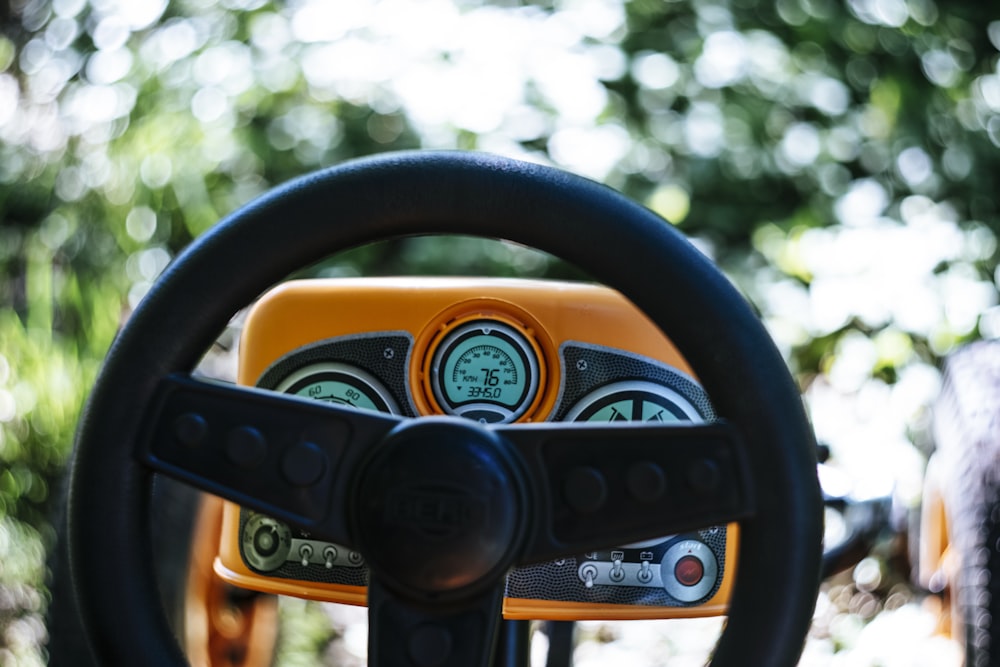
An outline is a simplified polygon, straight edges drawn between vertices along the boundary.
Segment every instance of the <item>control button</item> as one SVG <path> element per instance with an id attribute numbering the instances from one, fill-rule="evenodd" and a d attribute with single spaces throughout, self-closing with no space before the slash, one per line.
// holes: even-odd
<path id="1" fill-rule="evenodd" d="M 300 546 L 299 551 L 299 557 L 300 557 L 302 566 L 308 566 L 311 558 L 313 554 L 313 548 L 309 543 L 305 543 Z"/>
<path id="2" fill-rule="evenodd" d="M 267 453 L 267 444 L 263 435 L 256 429 L 250 426 L 242 426 L 232 430 L 227 434 L 225 448 L 226 454 L 230 461 L 241 468 L 250 469 L 257 467 L 264 461 Z"/>
<path id="3" fill-rule="evenodd" d="M 173 423 L 173 434 L 176 441 L 185 446 L 194 448 L 203 444 L 208 432 L 208 427 L 207 422 L 203 416 L 197 413 L 190 412 L 181 415 L 176 418 Z"/>
<path id="4" fill-rule="evenodd" d="M 564 480 L 563 491 L 565 500 L 573 510 L 582 513 L 591 513 L 601 508 L 607 500 L 608 491 L 606 479 L 600 471 L 592 467 L 586 466 L 582 466 L 571 469 Z"/>
<path id="5" fill-rule="evenodd" d="M 682 602 L 692 603 L 703 599 L 709 595 L 716 586 L 720 573 L 715 555 L 705 543 L 695 539 L 687 539 L 675 543 L 668 548 L 661 561 L 660 573 L 664 590 L 672 597 Z"/>
<path id="6" fill-rule="evenodd" d="M 580 567 L 578 574 L 585 587 L 589 589 L 594 586 L 594 582 L 598 574 L 598 568 L 592 563 L 586 563 Z"/>
<path id="7" fill-rule="evenodd" d="M 353 565 L 359 565 L 363 563 L 364 559 L 361 553 L 356 551 L 349 551 L 348 558 L 349 562 Z"/>
<path id="8" fill-rule="evenodd" d="M 700 459 L 691 463 L 686 470 L 688 484 L 693 492 L 699 495 L 705 496 L 713 494 L 717 491 L 721 481 L 721 475 L 717 464 L 713 461 L 709 459 Z"/>
<path id="9" fill-rule="evenodd" d="M 288 482 L 294 486 L 307 487 L 316 483 L 326 473 L 327 463 L 327 456 L 317 444 L 307 441 L 300 441 L 294 445 L 284 454 L 281 464 L 282 473 Z"/>
<path id="10" fill-rule="evenodd" d="M 702 580 L 704 573 L 704 567 L 701 561 L 696 557 L 692 555 L 687 555 L 678 560 L 674 568 L 674 575 L 680 583 L 686 586 L 693 586 L 697 584 Z"/>
<path id="11" fill-rule="evenodd" d="M 653 577 L 653 573 L 648 560 L 643 560 L 641 563 L 640 569 L 636 576 L 638 581 L 643 584 L 648 584 L 652 582 Z"/>
<path id="12" fill-rule="evenodd" d="M 337 550 L 333 545 L 329 545 L 324 548 L 323 554 L 326 568 L 331 569 L 337 557 Z"/>
<path id="13" fill-rule="evenodd" d="M 659 500 L 664 494 L 667 488 L 666 476 L 662 468 L 653 462 L 643 461 L 631 465 L 626 472 L 626 486 L 631 497 L 641 503 L 650 503 Z"/>

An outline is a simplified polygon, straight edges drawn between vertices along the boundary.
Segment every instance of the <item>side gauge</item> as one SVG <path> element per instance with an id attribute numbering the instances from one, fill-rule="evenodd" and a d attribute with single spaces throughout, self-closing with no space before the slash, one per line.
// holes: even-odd
<path id="1" fill-rule="evenodd" d="M 601 421 L 605 422 L 626 421 L 668 422 L 684 421 L 701 422 L 705 420 L 690 401 L 677 392 L 665 386 L 647 381 L 633 380 L 609 384 L 599 388 L 584 397 L 571 408 L 565 417 L 565 421 Z"/>
<path id="2" fill-rule="evenodd" d="M 448 332 L 438 346 L 432 360 L 430 381 L 434 397 L 444 412 L 486 423 L 513 422 L 525 413 L 534 401 L 539 389 L 539 359 L 529 340 L 519 331 L 510 325 L 494 320 L 473 320 Z"/>
<path id="3" fill-rule="evenodd" d="M 384 385 L 371 375 L 359 368 L 346 364 L 334 362 L 325 362 L 311 365 L 298 369 L 283 380 L 275 387 L 276 391 L 360 409 L 364 409 L 394 414 L 399 414 L 399 409 L 395 401 Z"/>

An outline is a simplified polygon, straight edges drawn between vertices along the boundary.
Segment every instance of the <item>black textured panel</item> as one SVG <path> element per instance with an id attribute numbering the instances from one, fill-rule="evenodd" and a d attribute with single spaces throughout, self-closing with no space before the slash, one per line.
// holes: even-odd
<path id="1" fill-rule="evenodd" d="M 606 384 L 628 380 L 641 380 L 659 383 L 673 390 L 688 400 L 707 422 L 716 419 L 716 414 L 706 393 L 695 380 L 671 367 L 652 359 L 620 350 L 576 342 L 565 342 L 560 349 L 563 383 L 551 421 L 563 421 L 570 410 L 578 401 L 591 392 Z"/>
<path id="2" fill-rule="evenodd" d="M 665 553 L 673 544 L 686 539 L 697 539 L 708 546 L 717 560 L 718 570 L 716 581 L 707 595 L 701 600 L 693 602 L 681 602 L 670 595 L 661 587 L 597 585 L 587 589 L 578 574 L 579 565 L 587 560 L 611 562 L 611 551 L 601 551 L 584 556 L 514 569 L 507 579 L 506 596 L 514 598 L 538 599 L 562 602 L 572 602 L 602 604 L 622 604 L 643 606 L 688 607 L 697 606 L 717 592 L 721 583 L 725 569 L 726 529 L 719 527 L 714 527 L 702 531 L 667 537 L 661 542 L 652 546 L 615 550 L 624 552 L 624 563 L 639 562 L 639 556 L 644 552 L 652 552 L 652 562 L 659 563 Z"/>
<path id="3" fill-rule="evenodd" d="M 286 378 L 300 368 L 319 363 L 339 362 L 355 366 L 369 373 L 386 386 L 399 406 L 403 416 L 414 417 L 416 413 L 408 390 L 407 373 L 409 359 L 412 349 L 412 336 L 406 332 L 378 332 L 341 337 L 322 341 L 298 349 L 276 361 L 262 374 L 255 386 L 266 389 L 274 389 Z"/>

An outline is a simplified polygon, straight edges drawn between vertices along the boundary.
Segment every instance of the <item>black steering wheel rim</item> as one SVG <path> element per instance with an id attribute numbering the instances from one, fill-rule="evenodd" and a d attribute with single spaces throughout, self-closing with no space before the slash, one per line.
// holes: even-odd
<path id="1" fill-rule="evenodd" d="M 189 373 L 232 315 L 271 285 L 332 253 L 373 241 L 418 234 L 464 234 L 512 240 L 560 256 L 625 294 L 671 337 L 693 367 L 719 413 L 743 433 L 754 481 L 756 516 L 742 523 L 737 574 L 727 623 L 711 664 L 795 664 L 811 620 L 821 560 L 822 504 L 816 476 L 814 440 L 797 389 L 771 339 L 747 303 L 712 264 L 663 219 L 607 187 L 550 168 L 480 153 L 394 153 L 352 162 L 292 181 L 232 214 L 190 245 L 171 265 L 132 315 L 113 345 L 81 419 L 68 509 L 71 563 L 85 624 L 97 657 L 114 665 L 141 657 L 145 664 L 175 666 L 185 661 L 158 606 L 146 526 L 151 473 L 134 458 L 141 408 L 151 401 L 161 378 L 176 372 Z"/>

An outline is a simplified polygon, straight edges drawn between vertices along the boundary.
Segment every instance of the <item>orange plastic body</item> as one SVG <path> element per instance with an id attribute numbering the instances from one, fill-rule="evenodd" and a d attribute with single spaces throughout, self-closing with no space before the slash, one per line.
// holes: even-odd
<path id="1" fill-rule="evenodd" d="M 484 316 L 499 319 L 524 333 L 540 358 L 540 386 L 527 412 L 517 421 L 545 421 L 558 399 L 561 372 L 558 350 L 563 341 L 571 341 L 619 349 L 656 360 L 693 377 L 693 371 L 670 340 L 628 300 L 614 290 L 590 284 L 493 278 L 420 278 L 409 277 L 308 280 L 284 283 L 263 296 L 249 312 L 240 343 L 238 383 L 254 386 L 266 370 L 279 359 L 305 346 L 331 338 L 368 332 L 408 332 L 415 341 L 408 368 L 408 388 L 418 415 L 442 413 L 428 386 L 429 360 L 443 334 L 459 322 Z M 605 605 L 505 598 L 503 611 L 506 618 L 559 620 L 669 618 L 720 615 L 726 611 L 737 562 L 738 525 L 727 526 L 726 565 L 719 590 L 701 605 L 684 607 L 655 607 L 632 605 Z M 226 503 L 215 572 L 228 582 L 245 588 L 312 599 L 362 605 L 366 600 L 366 588 L 267 577 L 253 572 L 242 561 L 239 549 L 239 506 Z"/>

